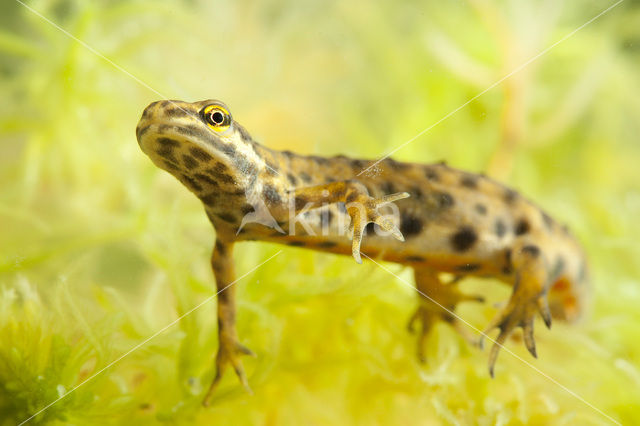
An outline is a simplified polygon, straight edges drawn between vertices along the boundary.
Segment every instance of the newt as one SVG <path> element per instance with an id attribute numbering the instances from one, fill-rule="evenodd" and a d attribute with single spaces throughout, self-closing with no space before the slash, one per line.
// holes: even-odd
<path id="1" fill-rule="evenodd" d="M 522 328 L 524 345 L 533 356 L 537 357 L 533 333 L 534 321 L 538 313 L 549 328 L 553 318 L 571 321 L 578 318 L 584 305 L 587 282 L 587 268 L 583 250 L 569 230 L 516 191 L 483 175 L 458 170 L 443 163 L 423 164 L 396 161 L 390 158 L 380 161 L 355 159 L 344 156 L 325 157 L 273 150 L 255 141 L 244 127 L 234 120 L 227 105 L 214 99 L 193 103 L 165 100 L 151 103 L 143 112 L 136 131 L 139 146 L 155 165 L 171 174 L 200 199 L 216 234 L 211 265 L 219 293 L 217 308 L 219 345 L 215 361 L 216 372 L 203 403 L 207 406 L 227 367 L 232 366 L 241 383 L 250 389 L 239 357 L 254 354 L 239 342 L 235 327 L 235 300 L 233 251 L 236 243 L 254 240 L 273 242 L 319 251 L 352 256 L 361 264 L 361 253 L 367 257 L 402 264 L 413 268 L 419 303 L 410 321 L 411 327 L 418 325 L 417 356 L 423 361 L 426 336 L 438 320 L 459 326 L 454 310 L 459 302 L 484 300 L 481 296 L 463 293 L 459 288 L 460 279 L 469 276 L 492 278 L 512 286 L 511 297 L 485 329 L 485 333 L 497 328 L 499 332 L 488 358 L 489 373 L 492 377 L 499 349 L 516 328 Z M 448 282 L 442 276 L 446 273 L 456 277 Z"/>

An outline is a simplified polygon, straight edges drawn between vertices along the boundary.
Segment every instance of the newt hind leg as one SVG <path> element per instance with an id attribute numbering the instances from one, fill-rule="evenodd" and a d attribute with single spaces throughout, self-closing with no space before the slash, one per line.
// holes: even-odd
<path id="1" fill-rule="evenodd" d="M 464 301 L 472 301 L 481 302 L 485 300 L 480 296 L 463 294 L 459 289 L 457 278 L 448 283 L 443 283 L 437 272 L 429 268 L 415 268 L 415 275 L 416 288 L 419 294 L 419 305 L 409 321 L 408 328 L 411 333 L 416 331 L 416 322 L 421 326 L 418 332 L 417 353 L 418 359 L 422 362 L 426 362 L 425 345 L 429 332 L 438 321 L 444 321 L 454 326 L 461 335 L 471 342 L 471 339 L 464 326 L 453 313 L 457 304 Z"/>
<path id="2" fill-rule="evenodd" d="M 551 327 L 551 315 L 547 299 L 547 283 L 549 275 L 548 269 L 541 252 L 539 248 L 535 245 L 523 242 L 513 247 L 512 258 L 512 265 L 516 273 L 516 278 L 511 296 L 506 306 L 492 320 L 483 333 L 483 337 L 494 328 L 498 328 L 500 331 L 492 346 L 488 361 L 489 372 L 492 377 L 494 376 L 494 367 L 500 348 L 517 327 L 522 327 L 524 344 L 533 357 L 537 357 L 533 331 L 536 313 L 540 313 L 547 327 Z"/>

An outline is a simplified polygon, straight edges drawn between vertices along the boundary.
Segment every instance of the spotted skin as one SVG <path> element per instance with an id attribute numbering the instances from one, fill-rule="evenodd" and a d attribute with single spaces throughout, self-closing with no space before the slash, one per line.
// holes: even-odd
<path id="1" fill-rule="evenodd" d="M 419 322 L 418 357 L 423 360 L 425 336 L 438 320 L 458 326 L 454 311 L 458 302 L 483 300 L 480 296 L 471 296 L 458 291 L 458 282 L 466 276 L 492 277 L 512 286 L 513 292 L 506 305 L 491 322 L 486 330 L 500 329 L 489 356 L 489 370 L 492 375 L 499 349 L 516 327 L 522 327 L 525 346 L 535 357 L 536 351 L 533 335 L 533 321 L 538 312 L 548 327 L 553 317 L 572 321 L 580 314 L 585 292 L 586 265 L 581 248 L 566 228 L 517 192 L 485 176 L 461 171 L 442 163 L 430 164 L 407 163 L 386 159 L 377 164 L 375 173 L 359 173 L 373 164 L 373 160 L 354 159 L 344 156 L 326 157 L 302 155 L 287 151 L 276 151 L 255 142 L 244 128 L 232 118 L 226 105 L 213 99 L 199 102 L 161 101 L 152 103 L 144 110 L 136 131 L 139 147 L 158 167 L 172 174 L 202 201 L 207 215 L 216 231 L 216 241 L 211 262 L 218 290 L 224 289 L 234 281 L 233 248 L 236 243 L 248 240 L 262 240 L 331 253 L 351 255 L 360 263 L 360 254 L 409 266 L 414 269 L 417 289 L 421 292 L 419 307 L 411 319 L 411 329 Z M 218 296 L 219 349 L 216 359 L 216 376 L 203 402 L 208 405 L 226 367 L 231 365 L 246 388 L 248 384 L 239 356 L 252 353 L 239 343 L 235 329 L 235 294 L 231 286 Z M 446 284 L 439 276 L 446 271 L 457 278 Z M 399 223 L 390 220 L 384 215 L 395 208 Z M 352 232 L 342 232 L 348 224 Z"/>

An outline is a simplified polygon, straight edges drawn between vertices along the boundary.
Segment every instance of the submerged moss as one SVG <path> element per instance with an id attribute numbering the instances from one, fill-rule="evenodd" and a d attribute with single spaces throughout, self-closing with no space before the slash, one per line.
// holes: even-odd
<path id="1" fill-rule="evenodd" d="M 118 66 L 102 59 L 14 1 L 0 5 L 0 329 L 0 424 L 17 424 L 72 390 L 31 421 L 77 424 L 233 423 L 238 424 L 608 424 L 606 417 L 562 388 L 567 388 L 623 424 L 637 423 L 640 410 L 640 313 L 640 229 L 636 224 L 640 209 L 638 69 L 638 6 L 627 1 L 576 33 L 530 65 L 442 121 L 438 121 L 509 72 L 602 11 L 596 4 L 519 4 L 517 10 L 498 3 L 443 4 L 286 1 L 242 2 L 169 1 L 95 2 L 45 0 L 32 5 Z M 211 376 L 216 342 L 215 299 L 155 335 L 214 293 L 208 258 L 214 235 L 197 200 L 170 176 L 156 169 L 138 149 L 133 131 L 143 107 L 162 96 L 191 100 L 219 97 L 233 107 L 234 115 L 262 142 L 274 148 L 326 155 L 380 156 L 435 123 L 440 123 L 394 155 L 399 160 L 446 161 L 460 168 L 486 171 L 518 188 L 575 231 L 588 250 L 592 274 L 591 307 L 581 324 L 555 324 L 551 332 L 536 324 L 539 360 L 532 360 L 518 341 L 507 347 L 554 381 L 515 357 L 502 353 L 493 381 L 486 372 L 486 353 L 469 345 L 445 325 L 437 326 L 429 340 L 427 365 L 417 363 L 413 337 L 406 333 L 405 324 L 416 303 L 413 291 L 374 264 L 355 265 L 351 259 L 290 248 L 239 282 L 239 336 L 259 357 L 245 361 L 254 395 L 247 395 L 229 373 L 209 410 L 199 404 Z M 487 305 L 461 305 L 460 315 L 481 330 L 509 290 L 491 281 L 469 280 L 463 288 L 487 295 Z M 277 246 L 246 242 L 235 261 L 239 276 L 276 252 Z M 391 265 L 393 271 L 410 281 L 410 271 Z"/>

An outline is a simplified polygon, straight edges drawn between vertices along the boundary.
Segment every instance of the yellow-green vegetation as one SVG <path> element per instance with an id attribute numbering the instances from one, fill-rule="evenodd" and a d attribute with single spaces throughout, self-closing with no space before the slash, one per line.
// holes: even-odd
<path id="1" fill-rule="evenodd" d="M 13 0 L 3 1 L 0 5 L 0 426 L 19 423 L 75 387 L 81 386 L 30 421 L 78 424 L 611 424 L 609 420 L 570 391 L 625 425 L 640 422 L 640 72 L 640 6 L 626 0 L 395 153 L 395 159 L 429 162 L 445 159 L 453 166 L 488 173 L 524 192 L 576 231 L 591 259 L 592 289 L 589 308 L 581 324 L 555 323 L 551 331 L 536 323 L 539 360 L 532 360 L 519 340 L 510 340 L 507 346 L 539 371 L 503 350 L 493 381 L 486 371 L 487 352 L 470 346 L 446 325 L 438 326 L 428 341 L 428 364 L 416 362 L 414 340 L 404 328 L 417 300 L 411 289 L 371 262 L 358 266 L 352 259 L 289 248 L 239 282 L 239 335 L 259 357 L 244 360 L 254 395 L 248 395 L 229 372 L 210 409 L 199 405 L 210 378 L 217 344 L 214 299 L 121 359 L 124 354 L 213 294 L 214 284 L 208 261 L 214 235 L 197 199 L 168 174 L 154 167 L 138 148 L 133 131 L 144 106 L 163 97 L 191 101 L 219 97 L 258 140 L 272 147 L 308 153 L 379 157 L 428 127 L 608 7 L 612 2 L 555 2 L 237 1 L 91 1 L 37 0 L 27 4 L 117 64 L 117 68 Z M 488 295 L 487 305 L 461 305 L 460 316 L 482 329 L 510 290 L 491 280 L 469 279 L 465 288 Z M 239 276 L 280 249 L 264 243 L 244 243 L 235 262 Z M 388 264 L 393 272 L 410 281 L 410 271 Z"/>

